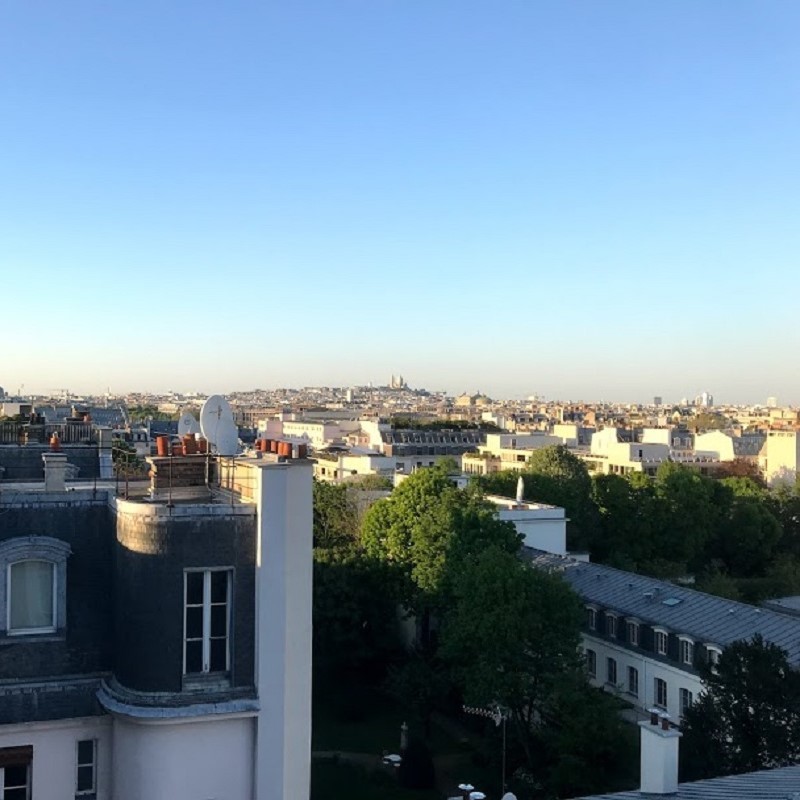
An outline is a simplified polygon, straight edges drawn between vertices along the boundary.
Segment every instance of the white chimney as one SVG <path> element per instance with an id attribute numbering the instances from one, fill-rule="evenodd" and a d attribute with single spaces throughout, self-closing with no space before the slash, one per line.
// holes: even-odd
<path id="1" fill-rule="evenodd" d="M 41 454 L 44 462 L 45 491 L 52 492 L 64 492 L 66 488 L 65 482 L 67 466 L 67 458 L 65 454 L 59 453 L 49 452 Z"/>
<path id="2" fill-rule="evenodd" d="M 642 794 L 655 795 L 665 795 L 676 794 L 678 787 L 678 774 L 679 740 L 682 735 L 679 731 L 670 727 L 668 714 L 656 710 L 650 710 L 650 719 L 639 723 L 641 733 L 640 790 Z"/>

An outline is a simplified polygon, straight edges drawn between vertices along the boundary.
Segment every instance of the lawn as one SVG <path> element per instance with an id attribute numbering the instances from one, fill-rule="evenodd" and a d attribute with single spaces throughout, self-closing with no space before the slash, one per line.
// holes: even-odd
<path id="1" fill-rule="evenodd" d="M 409 727 L 409 737 L 423 738 L 423 726 L 406 708 L 376 689 L 350 690 L 336 695 L 319 693 L 314 696 L 312 739 L 312 750 L 319 754 L 342 754 L 340 758 L 316 757 L 312 763 L 312 800 L 356 800 L 379 797 L 383 800 L 437 800 L 453 794 L 458 782 L 469 781 L 486 791 L 494 790 L 497 777 L 476 754 L 476 749 L 483 749 L 481 740 L 472 733 L 470 743 L 459 735 L 457 726 L 448 726 L 448 731 L 435 723 L 430 726 L 430 736 L 425 740 L 433 756 L 436 767 L 439 791 L 419 792 L 398 787 L 395 775 L 380 766 L 380 755 L 385 752 L 398 752 L 400 747 L 400 726 L 405 720 Z"/>
<path id="2" fill-rule="evenodd" d="M 418 791 L 406 789 L 399 786 L 394 776 L 381 770 L 369 771 L 365 768 L 345 763 L 338 763 L 328 759 L 314 759 L 312 763 L 311 782 L 311 800 L 374 800 L 378 797 L 382 800 L 441 800 L 441 795 L 435 791 Z"/>

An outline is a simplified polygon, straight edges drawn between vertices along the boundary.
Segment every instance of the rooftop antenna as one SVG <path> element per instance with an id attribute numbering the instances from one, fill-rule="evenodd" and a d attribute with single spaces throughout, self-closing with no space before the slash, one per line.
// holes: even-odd
<path id="1" fill-rule="evenodd" d="M 227 456 L 233 456 L 237 454 L 238 448 L 238 429 L 234 422 L 231 408 L 226 399 L 219 395 L 212 395 L 205 402 L 201 410 L 200 419 L 200 425 L 203 435 L 218 455 Z"/>
<path id="2" fill-rule="evenodd" d="M 200 425 L 196 419 L 188 410 L 184 410 L 181 414 L 178 423 L 178 435 L 182 436 L 187 435 L 192 435 L 200 433 Z"/>

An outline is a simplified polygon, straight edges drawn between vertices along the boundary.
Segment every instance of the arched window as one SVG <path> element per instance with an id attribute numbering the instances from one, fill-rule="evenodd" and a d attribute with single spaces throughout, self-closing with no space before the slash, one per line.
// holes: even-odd
<path id="1" fill-rule="evenodd" d="M 30 536 L 16 538 L 0 542 L 0 633 L 10 637 L 59 633 L 66 628 L 66 562 L 71 550 L 67 543 L 51 537 Z"/>

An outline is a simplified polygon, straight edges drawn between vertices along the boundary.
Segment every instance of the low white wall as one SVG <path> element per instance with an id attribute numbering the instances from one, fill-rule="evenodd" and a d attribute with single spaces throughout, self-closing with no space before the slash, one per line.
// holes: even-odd
<path id="1" fill-rule="evenodd" d="M 247 717 L 173 723 L 139 723 L 117 718 L 114 723 L 113 800 L 253 800 L 253 765 L 255 718 Z M 62 785 L 58 798 L 62 800 L 65 796 Z"/>

